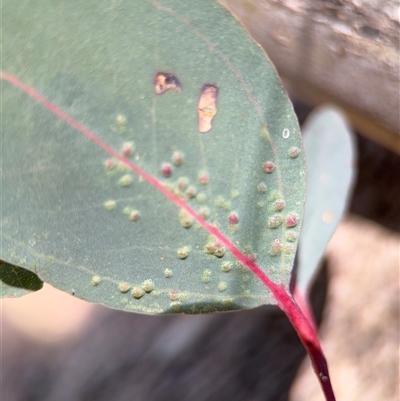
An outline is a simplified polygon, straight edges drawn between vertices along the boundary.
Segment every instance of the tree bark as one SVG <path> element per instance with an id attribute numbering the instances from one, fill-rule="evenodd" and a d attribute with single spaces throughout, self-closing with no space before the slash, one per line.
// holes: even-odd
<path id="1" fill-rule="evenodd" d="M 327 102 L 334 102 L 343 108 L 355 128 L 363 134 L 394 151 L 400 153 L 399 138 L 400 115 L 399 108 L 399 33 L 400 29 L 399 12 L 399 2 L 394 0 L 220 0 L 243 24 L 257 42 L 261 44 L 277 68 L 289 91 L 292 95 L 315 105 Z"/>

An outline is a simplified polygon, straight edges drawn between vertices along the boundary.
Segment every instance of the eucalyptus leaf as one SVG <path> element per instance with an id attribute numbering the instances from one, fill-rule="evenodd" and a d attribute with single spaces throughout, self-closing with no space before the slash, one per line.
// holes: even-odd
<path id="1" fill-rule="evenodd" d="M 40 290 L 43 286 L 43 282 L 39 279 L 37 275 L 30 271 L 16 266 L 11 265 L 7 263 L 0 261 L 0 297 L 19 297 L 27 294 L 31 292 Z"/>
<path id="2" fill-rule="evenodd" d="M 3 0 L 3 49 L 2 94 L 3 98 L 2 179 L 3 214 L 1 223 L 2 259 L 37 273 L 42 280 L 86 300 L 122 310 L 154 314 L 179 312 L 194 313 L 245 308 L 276 302 L 263 284 L 201 226 L 180 209 L 186 204 L 246 255 L 254 259 L 274 281 L 288 288 L 301 223 L 305 193 L 305 162 L 297 120 L 275 70 L 263 52 L 231 14 L 216 2 L 206 0 L 186 2 L 171 0 L 68 1 L 28 0 L 23 2 Z"/>
<path id="3" fill-rule="evenodd" d="M 353 134 L 340 110 L 333 106 L 328 105 L 316 109 L 308 118 L 303 127 L 305 153 L 307 158 L 307 196 L 301 240 L 299 246 L 299 263 L 297 275 L 297 287 L 303 294 L 307 292 L 323 257 L 328 243 L 347 208 L 355 178 L 355 165 L 356 153 Z"/>

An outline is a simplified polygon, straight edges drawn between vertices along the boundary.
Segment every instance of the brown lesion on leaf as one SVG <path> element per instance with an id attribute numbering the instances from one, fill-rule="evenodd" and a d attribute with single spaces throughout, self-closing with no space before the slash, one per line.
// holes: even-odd
<path id="1" fill-rule="evenodd" d="M 219 91 L 218 87 L 215 84 L 207 83 L 202 87 L 199 99 L 198 106 L 198 124 L 200 133 L 205 133 L 209 131 L 212 127 L 211 123 L 217 111 L 216 105 Z"/>
<path id="2" fill-rule="evenodd" d="M 168 72 L 159 72 L 155 74 L 154 83 L 154 87 L 155 93 L 159 95 L 164 93 L 170 89 L 171 89 L 175 92 L 180 92 L 182 87 L 181 83 L 180 82 L 176 76 L 172 73 Z"/>

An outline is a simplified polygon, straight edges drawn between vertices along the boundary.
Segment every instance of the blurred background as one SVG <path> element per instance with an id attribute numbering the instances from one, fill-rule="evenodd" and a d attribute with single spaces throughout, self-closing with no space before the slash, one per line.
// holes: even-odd
<path id="1" fill-rule="evenodd" d="M 335 103 L 344 111 L 356 133 L 358 153 L 358 177 L 351 200 L 349 212 L 329 243 L 324 264 L 313 286 L 312 300 L 338 401 L 398 400 L 399 348 L 400 145 L 399 140 L 399 2 L 392 0 L 305 1 L 285 0 L 223 0 L 258 42 L 263 46 L 282 77 L 301 124 L 313 108 L 326 102 Z M 43 290 L 18 299 L 6 299 L 1 302 L 1 393 L 3 401 L 102 401 L 223 400 L 320 401 L 323 397 L 297 336 L 281 310 L 271 307 L 231 313 L 194 316 L 149 316 L 120 312 L 87 303 L 45 285 Z"/>

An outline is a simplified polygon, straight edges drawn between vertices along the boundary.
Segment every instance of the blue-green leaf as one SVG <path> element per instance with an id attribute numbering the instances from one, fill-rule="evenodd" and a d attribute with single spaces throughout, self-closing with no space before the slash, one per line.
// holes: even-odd
<path id="1" fill-rule="evenodd" d="M 353 135 L 343 115 L 337 108 L 330 106 L 324 106 L 313 112 L 308 118 L 303 128 L 305 150 L 307 161 L 307 198 L 302 233 L 299 248 L 299 266 L 297 276 L 298 289 L 304 294 L 308 289 L 311 282 L 323 257 L 328 242 L 346 210 L 355 176 L 355 147 Z"/>
<path id="2" fill-rule="evenodd" d="M 3 0 L 3 135 L 2 170 L 3 218 L 1 224 L 3 260 L 36 272 L 41 279 L 76 296 L 123 310 L 150 313 L 183 312 L 193 313 L 244 308 L 275 302 L 266 287 L 209 234 L 214 229 L 248 257 L 253 257 L 274 281 L 288 287 L 301 222 L 305 190 L 305 166 L 298 123 L 275 70 L 261 49 L 225 9 L 214 1 L 92 0 L 28 0 L 23 2 Z M 186 205 L 210 225 L 207 231 L 181 210 Z"/>

